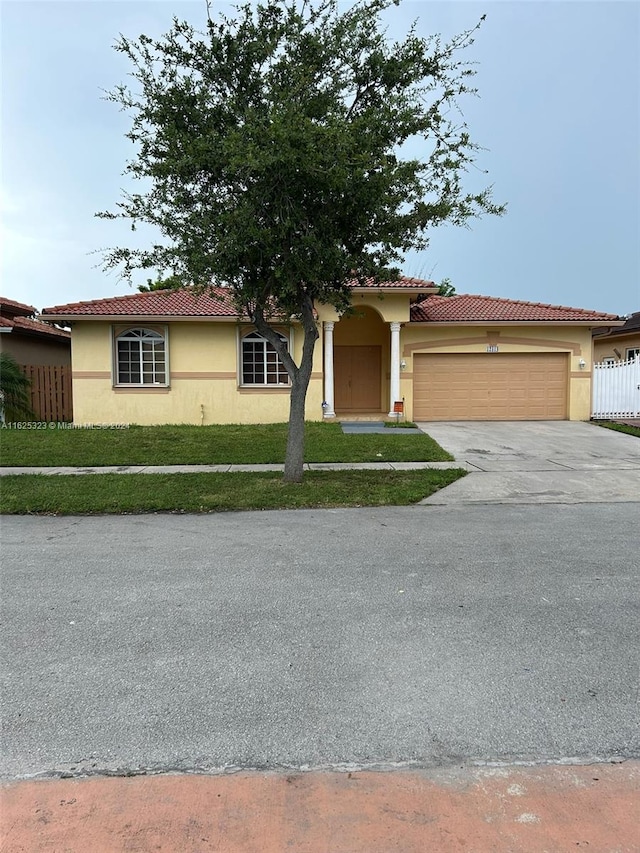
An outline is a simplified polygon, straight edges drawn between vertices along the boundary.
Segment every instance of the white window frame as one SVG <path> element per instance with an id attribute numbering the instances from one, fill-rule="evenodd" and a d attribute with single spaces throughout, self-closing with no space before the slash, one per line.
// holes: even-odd
<path id="1" fill-rule="evenodd" d="M 169 387 L 168 331 L 166 327 L 160 329 L 144 325 L 131 326 L 120 330 L 114 329 L 113 339 L 113 387 L 128 388 L 148 388 Z M 139 366 L 141 378 L 139 382 L 132 382 L 120 381 L 121 370 L 120 365 L 119 341 L 139 341 Z M 156 346 L 151 347 L 151 362 L 144 362 L 142 344 L 145 339 L 143 335 L 147 335 L 147 342 L 151 341 L 155 344 L 161 343 L 164 367 L 164 379 L 160 380 L 155 377 L 158 371 L 157 364 L 160 360 L 156 355 Z M 145 371 L 145 364 L 152 364 L 151 375 L 151 381 L 145 381 Z"/>
<path id="2" fill-rule="evenodd" d="M 263 342 L 263 350 L 265 354 L 264 365 L 266 361 L 266 353 L 275 351 L 273 347 L 255 328 L 240 329 L 238 340 L 238 386 L 247 389 L 281 389 L 290 388 L 291 384 L 290 377 L 278 356 L 278 361 L 282 368 L 277 373 L 286 377 L 286 381 L 270 382 L 245 382 L 244 355 L 244 343 L 248 338 L 252 338 L 254 342 Z M 292 353 L 292 334 L 290 330 L 288 335 L 281 329 L 273 329 L 286 344 L 288 351 Z M 267 373 L 265 370 L 265 378 Z"/>
<path id="3" fill-rule="evenodd" d="M 617 362 L 616 358 L 612 356 L 607 356 L 602 358 L 602 363 L 607 364 L 613 364 Z"/>
<path id="4" fill-rule="evenodd" d="M 640 357 L 640 347 L 630 347 L 626 349 L 626 359 L 627 361 L 635 358 Z"/>

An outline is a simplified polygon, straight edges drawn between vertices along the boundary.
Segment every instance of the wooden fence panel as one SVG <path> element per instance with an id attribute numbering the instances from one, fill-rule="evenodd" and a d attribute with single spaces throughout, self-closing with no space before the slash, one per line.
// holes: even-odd
<path id="1" fill-rule="evenodd" d="M 22 369 L 31 382 L 31 406 L 38 421 L 57 422 L 69 422 L 73 421 L 71 367 L 67 365 L 23 365 Z"/>

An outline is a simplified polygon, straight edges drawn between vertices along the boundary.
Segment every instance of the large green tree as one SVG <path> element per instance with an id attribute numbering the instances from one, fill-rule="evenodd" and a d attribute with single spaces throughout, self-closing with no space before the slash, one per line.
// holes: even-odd
<path id="1" fill-rule="evenodd" d="M 427 247 L 427 229 L 446 222 L 460 225 L 483 213 L 502 213 L 488 189 L 466 192 L 462 182 L 478 151 L 457 108 L 459 96 L 469 92 L 473 69 L 459 55 L 472 41 L 475 28 L 444 44 L 437 35 L 424 40 L 413 27 L 403 41 L 391 43 L 382 27 L 381 15 L 400 0 L 360 0 L 341 13 L 336 0 L 268 0 L 238 8 L 234 18 L 208 16 L 203 32 L 177 19 L 164 37 L 120 38 L 115 48 L 129 59 L 135 86 L 120 85 L 107 96 L 131 114 L 132 124 L 128 136 L 138 149 L 125 171 L 144 185 L 140 192 L 126 193 L 114 211 L 98 215 L 156 225 L 163 238 L 147 249 L 115 248 L 105 253 L 104 268 L 116 268 L 130 281 L 136 268 L 170 272 L 186 286 L 226 285 L 232 290 L 238 309 L 277 350 L 291 380 L 289 428 L 284 480 L 302 480 L 305 402 L 318 330 L 313 305 L 319 301 L 347 311 L 350 303 L 349 280 L 396 278 L 406 250 Z M 296 363 L 268 322 L 276 317 L 299 322 L 305 335 L 300 363 Z M 418 141 L 416 156 L 408 156 L 406 143 Z"/>

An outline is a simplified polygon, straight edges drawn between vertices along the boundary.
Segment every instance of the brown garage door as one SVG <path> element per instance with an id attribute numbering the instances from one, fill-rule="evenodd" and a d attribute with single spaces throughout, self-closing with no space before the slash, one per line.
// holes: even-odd
<path id="1" fill-rule="evenodd" d="M 434 421 L 443 420 L 550 420 L 567 419 L 568 355 L 555 353 L 517 354 L 415 354 L 414 359 L 414 420 Z"/>

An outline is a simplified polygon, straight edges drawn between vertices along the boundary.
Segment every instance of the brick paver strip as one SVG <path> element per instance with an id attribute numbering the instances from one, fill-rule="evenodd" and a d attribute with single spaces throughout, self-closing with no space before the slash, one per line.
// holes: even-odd
<path id="1" fill-rule="evenodd" d="M 638 832 L 640 763 L 630 761 L 619 764 L 378 772 L 241 773 L 215 776 L 172 775 L 27 781 L 5 784 L 3 791 L 1 850 L 5 853 L 64 851 L 74 853 L 114 853 L 121 851 L 179 851 L 183 853 L 282 853 L 289 850 L 299 853 L 411 853 L 462 851 L 466 853 L 562 853 L 585 850 L 601 853 L 633 853 L 640 850 L 640 836 Z"/>

